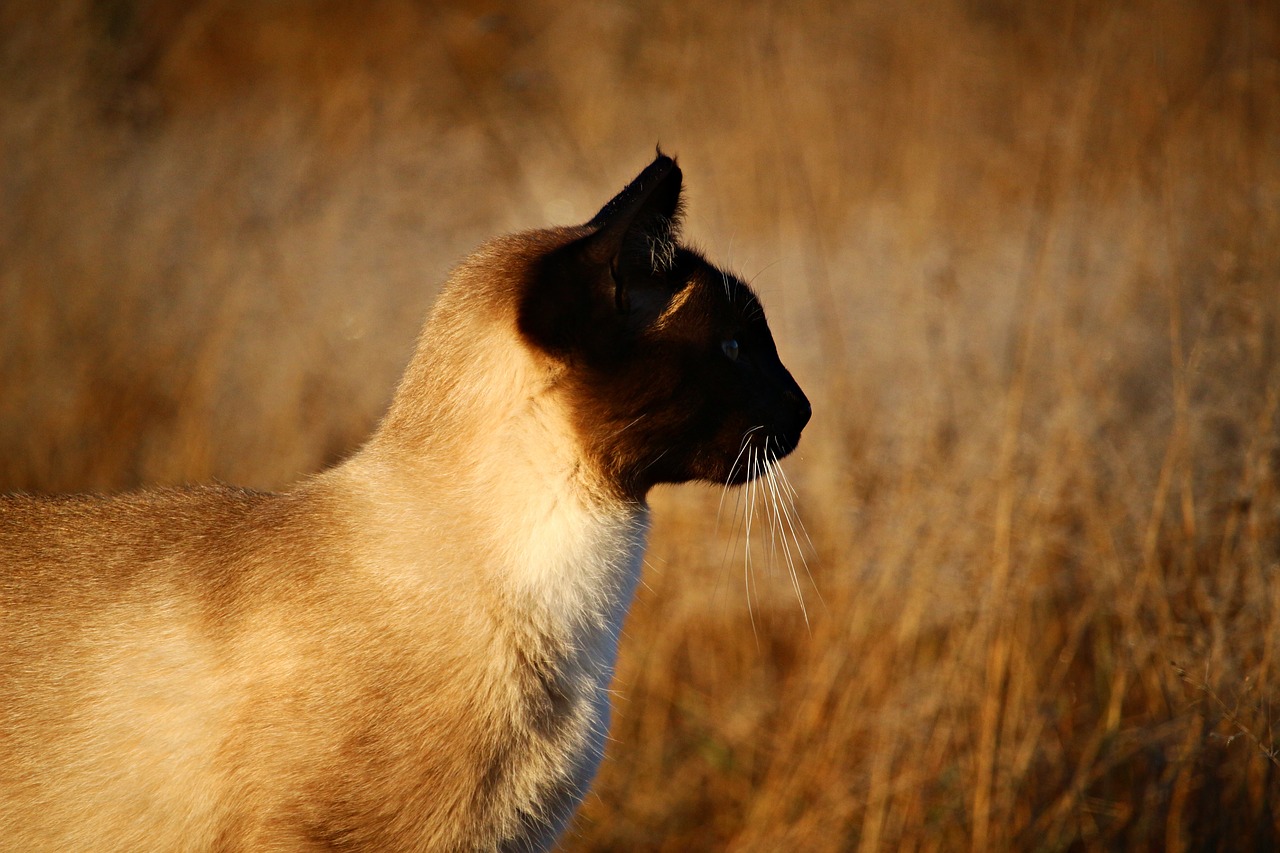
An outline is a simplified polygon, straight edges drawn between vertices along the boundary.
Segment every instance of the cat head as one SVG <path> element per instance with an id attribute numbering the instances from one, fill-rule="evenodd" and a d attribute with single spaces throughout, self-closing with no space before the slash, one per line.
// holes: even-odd
<path id="1" fill-rule="evenodd" d="M 583 226 L 562 232 L 568 239 L 533 262 L 517 307 L 518 330 L 526 343 L 559 365 L 557 385 L 586 454 L 618 491 L 640 500 L 654 484 L 699 480 L 738 485 L 761 473 L 748 459 L 776 461 L 793 451 L 811 414 L 810 402 L 780 360 L 761 302 L 748 285 L 680 242 L 682 172 L 673 159 L 660 153 L 655 161 Z"/>

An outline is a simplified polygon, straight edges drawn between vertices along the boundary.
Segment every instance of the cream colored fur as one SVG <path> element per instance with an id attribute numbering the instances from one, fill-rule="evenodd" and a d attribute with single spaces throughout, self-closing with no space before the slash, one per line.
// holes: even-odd
<path id="1" fill-rule="evenodd" d="M 583 458 L 556 387 L 559 367 L 517 338 L 510 290 L 530 258 L 563 235 L 544 233 L 494 242 L 462 266 L 445 289 L 385 422 L 366 447 L 347 462 L 280 495 L 217 488 L 154 491 L 113 498 L 0 499 L 0 851 L 320 850 L 457 850 L 547 848 L 571 816 L 601 758 L 619 629 L 637 579 L 647 527 L 647 508 L 613 495 Z"/>

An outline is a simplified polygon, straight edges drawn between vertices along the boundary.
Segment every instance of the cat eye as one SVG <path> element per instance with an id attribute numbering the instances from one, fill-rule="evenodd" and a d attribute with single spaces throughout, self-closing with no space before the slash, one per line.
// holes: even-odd
<path id="1" fill-rule="evenodd" d="M 734 339 L 730 339 L 722 342 L 722 350 L 726 356 L 732 361 L 737 361 L 739 354 L 739 343 Z"/>

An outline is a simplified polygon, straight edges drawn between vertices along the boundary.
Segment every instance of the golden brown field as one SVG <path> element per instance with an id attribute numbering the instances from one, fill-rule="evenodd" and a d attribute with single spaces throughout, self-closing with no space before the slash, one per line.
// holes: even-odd
<path id="1" fill-rule="evenodd" d="M 585 218 L 650 159 L 655 142 L 680 157 L 689 190 L 689 234 L 761 291 L 783 354 L 814 402 L 815 418 L 788 470 L 811 541 L 797 594 L 760 508 L 748 547 L 733 494 L 717 528 L 718 489 L 686 486 L 656 495 L 655 538 L 620 660 L 611 756 L 565 846 L 573 850 L 1245 850 L 1280 846 L 1280 6 L 1270 2 L 929 0 L 925 2 L 728 3 L 258 2 L 246 0 L 0 3 L 0 491 L 104 490 L 210 479 L 277 488 L 352 451 L 377 419 L 447 269 L 487 235 Z"/>

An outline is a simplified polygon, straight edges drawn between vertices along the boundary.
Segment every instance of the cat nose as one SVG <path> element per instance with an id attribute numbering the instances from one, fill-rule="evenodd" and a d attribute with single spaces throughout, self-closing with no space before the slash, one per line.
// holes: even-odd
<path id="1" fill-rule="evenodd" d="M 799 430 L 804 428 L 812 417 L 812 409 L 809 401 L 798 387 L 793 390 L 789 389 L 784 392 L 786 398 L 793 405 L 797 422 L 796 430 Z"/>

